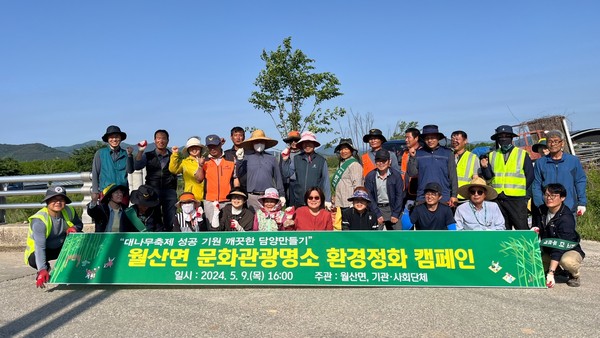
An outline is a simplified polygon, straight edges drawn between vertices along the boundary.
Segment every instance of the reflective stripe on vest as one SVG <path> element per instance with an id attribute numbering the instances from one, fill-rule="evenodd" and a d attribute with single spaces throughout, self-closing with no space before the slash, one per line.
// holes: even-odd
<path id="1" fill-rule="evenodd" d="M 514 197 L 526 196 L 526 180 L 525 173 L 523 169 L 525 158 L 525 151 L 519 148 L 514 148 L 509 155 L 508 160 L 505 164 L 504 157 L 499 151 L 492 152 L 490 158 L 490 163 L 495 175 L 491 182 L 491 186 L 495 188 L 498 193 L 504 192 L 508 196 L 516 196 Z"/>
<path id="2" fill-rule="evenodd" d="M 33 238 L 33 233 L 31 225 L 33 219 L 39 219 L 45 224 L 46 228 L 45 237 L 48 238 L 51 232 L 52 226 L 52 221 L 49 216 L 47 207 L 44 207 L 35 214 L 29 217 L 29 228 L 27 237 L 26 248 L 24 256 L 25 264 L 28 264 L 29 257 L 35 250 L 35 242 Z M 72 221 L 74 217 L 75 213 L 74 208 L 70 206 L 66 206 L 62 211 L 62 217 L 66 222 L 68 227 L 73 227 L 74 225 Z"/>
<path id="3" fill-rule="evenodd" d="M 468 151 L 465 152 L 461 157 L 457 164 L 457 170 L 458 186 L 459 188 L 464 185 L 469 184 L 474 174 L 474 169 L 476 161 L 478 160 L 476 155 Z M 460 199 L 467 199 L 459 194 L 458 197 Z"/>

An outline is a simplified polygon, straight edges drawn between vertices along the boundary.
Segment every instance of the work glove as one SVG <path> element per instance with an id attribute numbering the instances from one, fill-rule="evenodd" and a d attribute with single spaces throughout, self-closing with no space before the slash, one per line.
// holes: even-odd
<path id="1" fill-rule="evenodd" d="M 332 210 L 333 206 L 331 202 L 327 201 L 325 203 L 325 208 L 330 211 Z"/>
<path id="2" fill-rule="evenodd" d="M 77 231 L 77 229 L 73 226 L 69 227 L 66 230 L 66 235 L 68 235 L 72 233 L 76 233 Z"/>
<path id="3" fill-rule="evenodd" d="M 41 269 L 43 270 L 38 271 L 36 278 L 36 287 L 40 288 L 44 288 L 45 286 L 45 282 L 46 284 L 49 280 L 50 275 L 46 269 Z"/>
<path id="4" fill-rule="evenodd" d="M 137 145 L 138 147 L 138 151 L 140 152 L 142 152 L 147 148 L 147 144 L 148 144 L 146 140 L 144 140 L 140 141 Z"/>
<path id="5" fill-rule="evenodd" d="M 552 273 L 548 273 L 546 279 L 546 284 L 548 288 L 553 288 L 555 284 L 554 274 Z"/>
<path id="6" fill-rule="evenodd" d="M 241 148 L 236 151 L 236 156 L 237 160 L 243 160 L 244 156 L 244 150 L 245 149 Z"/>
<path id="7" fill-rule="evenodd" d="M 279 199 L 281 206 L 284 207 L 286 202 L 286 198 L 283 196 L 282 195 Z"/>
<path id="8" fill-rule="evenodd" d="M 578 206 L 577 209 L 577 216 L 582 216 L 586 211 L 586 206 Z"/>
<path id="9" fill-rule="evenodd" d="M 236 230 L 234 231 L 245 231 L 243 227 L 241 226 L 237 220 L 231 220 L 231 228 L 234 229 Z"/>
<path id="10" fill-rule="evenodd" d="M 540 232 L 540 231 L 539 227 L 533 227 L 529 230 L 536 232 L 538 235 Z"/>
<path id="11" fill-rule="evenodd" d="M 281 152 L 282 158 L 283 160 L 287 160 L 289 158 L 291 150 L 290 148 L 286 148 Z"/>

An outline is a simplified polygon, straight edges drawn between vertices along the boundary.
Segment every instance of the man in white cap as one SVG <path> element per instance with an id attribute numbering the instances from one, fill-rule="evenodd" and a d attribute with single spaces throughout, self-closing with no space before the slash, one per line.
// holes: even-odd
<path id="1" fill-rule="evenodd" d="M 302 149 L 301 153 L 290 160 L 289 154 L 282 154 L 282 168 L 283 176 L 288 178 L 293 176 L 297 177 L 294 186 L 292 201 L 288 201 L 291 206 L 298 207 L 304 205 L 303 197 L 308 189 L 317 186 L 323 190 L 325 197 L 325 206 L 329 211 L 332 207 L 331 200 L 331 185 L 329 180 L 329 176 L 327 162 L 325 158 L 315 152 L 315 148 L 319 147 L 320 145 L 316 138 L 315 134 L 309 131 L 302 132 L 301 138 L 297 143 L 298 147 Z"/>

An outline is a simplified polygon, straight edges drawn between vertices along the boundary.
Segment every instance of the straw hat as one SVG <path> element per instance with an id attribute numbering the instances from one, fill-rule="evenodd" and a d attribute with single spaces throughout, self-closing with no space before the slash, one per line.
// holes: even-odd
<path id="1" fill-rule="evenodd" d="M 485 200 L 491 200 L 496 199 L 498 195 L 495 189 L 488 185 L 487 185 L 485 180 L 479 177 L 475 177 L 469 184 L 461 186 L 458 190 L 459 194 L 466 197 L 466 198 L 470 198 L 469 188 L 474 187 L 479 187 L 484 188 L 486 192 L 486 196 Z"/>
<path id="2" fill-rule="evenodd" d="M 267 137 L 264 132 L 263 130 L 257 129 L 252 132 L 250 138 L 241 143 L 242 147 L 250 149 L 254 148 L 253 147 L 253 143 L 260 142 L 264 143 L 265 145 L 265 149 L 267 149 L 273 147 L 277 145 L 278 141 Z"/>

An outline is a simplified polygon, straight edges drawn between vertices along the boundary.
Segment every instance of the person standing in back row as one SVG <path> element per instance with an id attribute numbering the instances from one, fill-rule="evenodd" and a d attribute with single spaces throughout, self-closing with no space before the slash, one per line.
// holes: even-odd
<path id="1" fill-rule="evenodd" d="M 411 149 L 408 170 L 408 176 L 413 177 L 418 175 L 419 179 L 418 181 L 417 202 L 425 202 L 425 188 L 427 184 L 433 182 L 438 183 L 441 188 L 441 198 L 440 202 L 452 207 L 456 206 L 457 201 L 458 187 L 456 164 L 454 155 L 450 149 L 443 147 L 439 144 L 440 140 L 446 138 L 443 134 L 439 132 L 437 125 L 424 125 L 421 135 L 425 142 L 425 146 L 417 150 Z"/>
<path id="2" fill-rule="evenodd" d="M 482 175 L 498 193 L 496 200 L 505 219 L 505 225 L 507 230 L 529 230 L 527 205 L 529 199 L 527 192 L 534 180 L 533 164 L 528 154 L 525 150 L 514 147 L 512 139 L 518 136 L 513 131 L 512 127 L 507 125 L 502 125 L 495 129 L 495 133 L 490 138 L 496 142 L 496 150 L 489 153 L 488 158 L 484 157 L 480 159 L 481 171 Z"/>
<path id="3" fill-rule="evenodd" d="M 370 129 L 368 134 L 363 136 L 363 142 L 369 144 L 370 148 L 366 153 L 362 155 L 363 177 L 366 177 L 368 173 L 375 169 L 376 169 L 375 160 L 375 153 L 379 150 L 383 149 L 383 145 L 387 140 L 379 129 Z M 390 155 L 391 163 L 391 167 L 396 170 L 401 171 L 396 154 L 393 152 L 389 151 Z"/>
<path id="4" fill-rule="evenodd" d="M 109 185 L 114 184 L 129 187 L 127 175 L 134 172 L 134 164 L 132 154 L 133 149 L 129 146 L 126 151 L 120 147 L 122 141 L 126 139 L 127 135 L 117 126 L 112 125 L 107 128 L 106 133 L 102 136 L 102 140 L 109 146 L 100 149 L 95 153 L 92 165 L 92 200 L 96 203 L 103 198 L 102 191 Z M 124 203 L 127 203 L 129 195 L 127 191 L 124 197 Z"/>
<path id="5" fill-rule="evenodd" d="M 147 142 L 142 146 L 138 145 L 138 152 L 135 158 L 135 170 L 140 170 L 146 167 L 146 184 L 152 187 L 158 194 L 161 209 L 162 217 L 163 230 L 168 232 L 172 230 L 174 218 L 176 213 L 177 193 L 177 176 L 170 172 L 169 169 L 171 155 L 171 151 L 167 148 L 169 140 L 169 133 L 165 130 L 160 129 L 154 132 L 154 141 L 156 150 L 143 153 L 147 146 Z"/>
<path id="6" fill-rule="evenodd" d="M 332 206 L 331 201 L 331 184 L 329 180 L 329 176 L 327 162 L 324 157 L 316 153 L 315 150 L 320 144 L 313 133 L 309 131 L 304 131 L 301 138 L 297 143 L 302 152 L 291 160 L 289 154 L 282 154 L 282 176 L 288 178 L 292 176 L 296 176 L 296 183 L 294 184 L 293 199 L 290 203 L 291 206 L 298 207 L 304 205 L 303 196 L 308 189 L 317 186 L 324 192 L 325 198 L 325 207 L 330 211 Z"/>

